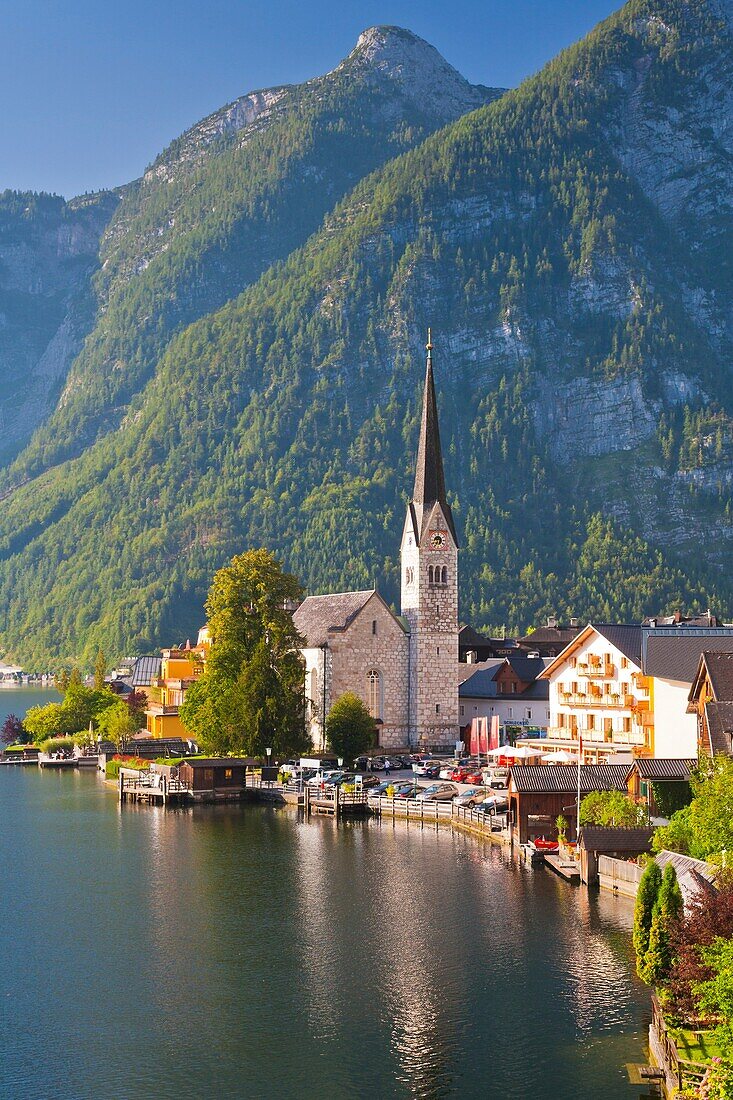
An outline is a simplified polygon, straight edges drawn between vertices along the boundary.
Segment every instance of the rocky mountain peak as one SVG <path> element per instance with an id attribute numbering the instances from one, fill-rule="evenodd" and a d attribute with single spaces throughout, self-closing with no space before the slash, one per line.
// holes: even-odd
<path id="1" fill-rule="evenodd" d="M 412 102 L 432 112 L 442 103 L 447 117 L 455 117 L 457 105 L 465 112 L 497 97 L 497 90 L 471 84 L 429 43 L 409 30 L 396 26 L 380 25 L 368 28 L 361 33 L 353 50 L 332 72 L 337 74 L 346 72 L 368 81 L 387 82 L 398 87 L 403 96 Z"/>

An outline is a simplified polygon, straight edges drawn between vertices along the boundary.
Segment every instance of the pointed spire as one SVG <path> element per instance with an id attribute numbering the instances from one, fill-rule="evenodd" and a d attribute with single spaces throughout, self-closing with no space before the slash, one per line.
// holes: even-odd
<path id="1" fill-rule="evenodd" d="M 428 338 L 426 346 L 426 369 L 421 426 L 417 453 L 415 479 L 412 502 L 420 510 L 420 526 L 431 510 L 434 503 L 440 504 L 455 538 L 455 533 L 451 511 L 446 499 L 446 495 L 436 396 L 434 383 L 432 354 L 433 348 L 431 330 L 428 328 Z"/>

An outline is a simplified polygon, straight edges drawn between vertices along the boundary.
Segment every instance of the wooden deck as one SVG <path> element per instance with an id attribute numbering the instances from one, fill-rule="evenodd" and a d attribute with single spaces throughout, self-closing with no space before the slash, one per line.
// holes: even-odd
<path id="1" fill-rule="evenodd" d="M 163 806 L 175 804 L 180 805 L 189 802 L 193 796 L 191 790 L 178 780 L 168 778 L 155 773 L 143 772 L 139 773 L 121 769 L 118 782 L 118 795 L 120 803 L 125 802 Z"/>
<path id="2" fill-rule="evenodd" d="M 556 853 L 546 853 L 544 856 L 545 865 L 569 882 L 580 883 L 580 873 L 578 865 L 574 860 L 569 860 Z"/>
<path id="3" fill-rule="evenodd" d="M 45 768 L 52 769 L 73 769 L 77 767 L 77 759 L 74 757 L 66 757 L 59 759 L 55 759 L 50 757 L 45 754 L 41 753 L 38 758 L 38 766 L 43 769 Z"/>

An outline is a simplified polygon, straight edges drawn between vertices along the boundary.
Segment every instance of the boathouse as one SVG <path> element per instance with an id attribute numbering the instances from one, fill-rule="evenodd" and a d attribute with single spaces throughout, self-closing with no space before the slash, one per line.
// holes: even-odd
<path id="1" fill-rule="evenodd" d="M 625 827 L 581 826 L 578 847 L 580 858 L 580 873 L 581 881 L 589 885 L 599 883 L 599 857 L 603 855 L 623 861 L 636 861 L 640 854 L 651 852 L 654 826 L 637 827 Z"/>
<path id="2" fill-rule="evenodd" d="M 511 768 L 508 793 L 514 840 L 523 843 L 540 836 L 557 838 L 556 818 L 561 814 L 568 820 L 568 839 L 575 840 L 575 828 L 578 776 L 579 769 L 581 798 L 592 791 L 618 790 L 627 793 L 626 781 L 629 769 L 628 764 L 614 765 L 597 765 L 559 765 L 547 766 L 519 765 Z"/>
<path id="3" fill-rule="evenodd" d="M 194 801 L 213 802 L 241 799 L 246 788 L 247 768 L 258 764 L 251 758 L 225 758 L 192 758 L 180 762 L 177 769 L 180 782 L 188 789 L 190 796 Z"/>

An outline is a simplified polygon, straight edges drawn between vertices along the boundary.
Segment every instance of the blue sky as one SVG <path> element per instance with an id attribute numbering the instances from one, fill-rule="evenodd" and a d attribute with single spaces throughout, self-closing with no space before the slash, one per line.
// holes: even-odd
<path id="1" fill-rule="evenodd" d="M 47 190 L 68 196 L 133 180 L 168 142 L 201 117 L 246 91 L 283 82 L 296 82 L 327 71 L 348 53 L 362 29 L 381 22 L 406 26 L 429 41 L 471 81 L 513 87 L 621 5 L 615 0 L 393 0 L 145 0 L 0 0 L 0 39 L 3 45 L 3 63 L 0 67 L 0 188 Z"/>

